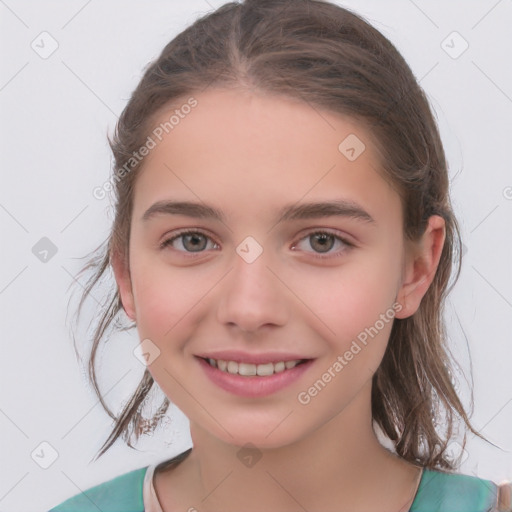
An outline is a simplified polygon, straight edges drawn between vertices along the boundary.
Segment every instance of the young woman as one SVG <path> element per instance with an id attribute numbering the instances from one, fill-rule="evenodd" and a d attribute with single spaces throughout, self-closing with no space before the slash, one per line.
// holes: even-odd
<path id="1" fill-rule="evenodd" d="M 119 120 L 111 145 L 116 162 L 112 180 L 117 200 L 113 229 L 84 298 L 111 265 L 118 285 L 96 331 L 90 357 L 93 382 L 96 348 L 118 315 L 125 315 L 136 324 L 147 369 L 136 392 L 119 417 L 101 455 L 120 437 L 138 431 L 142 402 L 156 382 L 166 395 L 160 414 L 173 402 L 189 417 L 193 447 L 174 459 L 126 473 L 75 496 L 52 510 L 56 512 L 94 510 L 234 512 L 270 510 L 274 512 L 467 511 L 510 510 L 510 486 L 458 473 L 447 451 L 458 419 L 477 436 L 451 382 L 442 310 L 454 261 L 460 271 L 460 242 L 458 226 L 450 204 L 448 175 L 443 147 L 428 101 L 403 58 L 385 37 L 356 14 L 328 2 L 307 0 L 247 0 L 225 5 L 194 23 L 167 45 L 145 73 Z M 377 430 L 389 439 L 393 451 L 378 441 Z"/>

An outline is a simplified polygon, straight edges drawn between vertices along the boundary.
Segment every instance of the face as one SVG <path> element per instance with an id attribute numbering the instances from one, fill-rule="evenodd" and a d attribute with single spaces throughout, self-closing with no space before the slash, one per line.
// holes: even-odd
<path id="1" fill-rule="evenodd" d="M 404 305 L 404 246 L 400 197 L 378 173 L 379 162 L 369 134 L 352 120 L 291 99 L 219 88 L 195 95 L 198 104 L 151 150 L 136 181 L 129 251 L 129 270 L 116 262 L 115 270 L 125 311 L 136 321 L 139 335 L 150 355 L 149 371 L 170 400 L 196 425 L 228 443 L 242 445 L 250 441 L 260 447 L 284 445 L 305 437 L 340 413 L 366 387 L 383 356 L 394 319 L 412 314 Z M 165 111 L 155 124 L 167 121 L 171 112 Z M 229 372 L 258 372 L 264 375 L 244 376 Z M 232 361 L 225 372 L 219 361 Z M 215 368 L 204 359 L 216 359 Z"/>

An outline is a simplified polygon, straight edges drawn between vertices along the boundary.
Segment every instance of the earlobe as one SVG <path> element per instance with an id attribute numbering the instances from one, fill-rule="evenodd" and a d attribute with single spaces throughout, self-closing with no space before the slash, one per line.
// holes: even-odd
<path id="1" fill-rule="evenodd" d="M 111 255 L 111 263 L 114 273 L 118 288 L 118 290 L 124 311 L 129 318 L 134 321 L 136 320 L 134 299 L 132 289 L 129 269 L 124 257 L 117 252 L 113 252 Z"/>
<path id="2" fill-rule="evenodd" d="M 410 248 L 406 257 L 404 265 L 403 280 L 398 292 L 396 301 L 402 305 L 402 309 L 396 314 L 396 318 L 407 318 L 413 315 L 418 309 L 422 300 L 434 278 L 437 270 L 445 240 L 445 220 L 441 217 L 436 215 L 430 217 L 425 232 L 420 241 Z"/>

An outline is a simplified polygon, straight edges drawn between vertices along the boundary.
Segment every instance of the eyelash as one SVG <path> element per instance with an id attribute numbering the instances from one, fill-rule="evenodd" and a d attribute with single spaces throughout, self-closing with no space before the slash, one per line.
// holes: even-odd
<path id="1" fill-rule="evenodd" d="M 302 241 L 313 235 L 321 234 L 334 237 L 336 241 L 342 242 L 346 246 L 345 249 L 338 251 L 333 254 L 323 255 L 320 253 L 310 253 L 315 258 L 324 260 L 333 257 L 337 257 L 355 247 L 355 244 L 351 243 L 345 238 L 340 236 L 333 232 L 326 230 L 319 230 L 317 231 L 311 231 L 299 239 L 297 243 Z M 211 237 L 206 233 L 200 230 L 185 230 L 180 232 L 165 240 L 160 243 L 160 249 L 163 250 L 169 246 L 177 239 L 185 235 L 189 235 L 200 234 L 213 241 Z M 185 257 L 195 257 L 189 252 L 190 256 Z M 200 251 L 196 254 L 200 254 L 205 251 Z M 183 252 L 187 253 L 187 251 L 177 251 L 179 252 Z M 217 246 L 216 242 L 214 242 Z"/>

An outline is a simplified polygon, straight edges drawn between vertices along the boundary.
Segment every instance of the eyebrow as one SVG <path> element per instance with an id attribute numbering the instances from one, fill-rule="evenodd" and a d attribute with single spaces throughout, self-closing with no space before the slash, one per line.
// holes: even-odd
<path id="1" fill-rule="evenodd" d="M 276 223 L 287 221 L 305 219 L 312 219 L 326 217 L 346 217 L 370 224 L 376 224 L 375 219 L 357 203 L 343 199 L 331 201 L 316 202 L 286 205 L 278 211 Z M 220 210 L 207 204 L 188 201 L 177 201 L 167 200 L 157 202 L 148 208 L 142 217 L 142 221 L 146 221 L 159 214 L 172 215 L 182 215 L 199 219 L 213 219 L 225 223 L 226 219 L 224 213 Z"/>
<path id="2" fill-rule="evenodd" d="M 346 217 L 370 224 L 376 224 L 375 219 L 357 203 L 352 201 L 340 199 L 340 200 L 294 204 L 287 205 L 278 211 L 276 223 L 287 221 L 328 217 L 333 216 Z M 163 200 L 155 203 L 146 210 L 142 217 L 142 221 L 146 221 L 158 214 L 173 215 L 182 215 L 194 218 L 207 218 L 216 220 L 225 223 L 226 219 L 224 213 L 220 210 L 208 204 L 186 201 Z"/>

